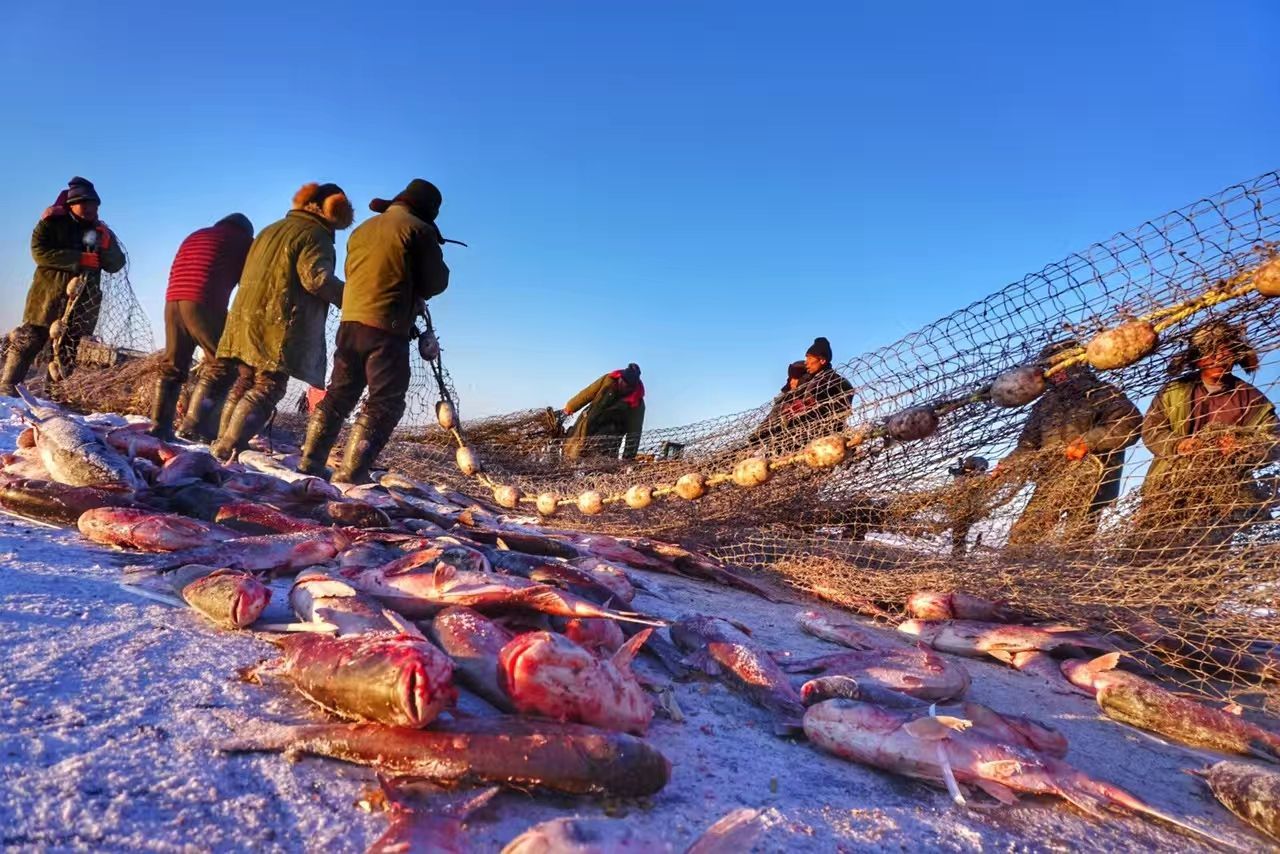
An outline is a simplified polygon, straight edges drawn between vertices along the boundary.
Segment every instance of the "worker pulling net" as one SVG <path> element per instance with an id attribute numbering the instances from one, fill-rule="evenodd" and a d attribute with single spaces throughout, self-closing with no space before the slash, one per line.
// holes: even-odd
<path id="1" fill-rule="evenodd" d="M 619 459 L 620 434 L 598 437 L 599 455 L 570 448 L 574 431 L 552 409 L 486 419 L 457 432 L 433 427 L 405 434 L 388 456 L 395 464 L 440 477 L 455 457 L 475 494 L 512 508 L 574 517 L 572 522 L 616 533 L 660 533 L 716 549 L 726 561 L 773 568 L 798 586 L 849 606 L 882 613 L 922 587 L 961 589 L 1001 598 L 1049 618 L 1085 621 L 1113 632 L 1117 642 L 1189 671 L 1208 690 L 1232 694 L 1280 672 L 1280 587 L 1275 510 L 1280 473 L 1275 409 L 1280 309 L 1280 178 L 1272 172 L 1094 245 L 889 345 L 838 366 L 852 391 L 790 389 L 757 409 L 680 428 L 645 432 L 634 459 Z"/>

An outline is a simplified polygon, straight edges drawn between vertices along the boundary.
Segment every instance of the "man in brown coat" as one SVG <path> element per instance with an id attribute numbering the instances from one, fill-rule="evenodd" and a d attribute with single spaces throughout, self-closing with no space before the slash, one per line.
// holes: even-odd
<path id="1" fill-rule="evenodd" d="M 333 475 L 336 482 L 368 483 L 370 468 L 402 417 L 410 379 L 410 350 L 415 318 L 422 313 L 425 301 L 447 289 L 449 273 L 441 252 L 442 239 L 435 222 L 443 199 L 438 189 L 428 181 L 415 178 L 394 200 L 374 199 L 369 206 L 377 215 L 354 230 L 347 244 L 346 281 L 332 375 L 324 395 L 309 418 L 299 472 L 325 476 L 325 462 L 343 424 L 367 386 L 369 395 L 348 437 L 341 469 Z"/>
<path id="2" fill-rule="evenodd" d="M 1142 416 L 1134 404 L 1116 387 L 1099 379 L 1090 368 L 1080 365 L 1052 373 L 1049 388 L 1034 405 L 1013 452 L 997 467 L 997 474 L 1023 474 L 1036 483 L 1035 492 L 1009 534 L 1009 544 L 1024 545 L 1050 540 L 1063 520 L 1067 524 L 1061 538 L 1064 543 L 1093 535 L 1103 509 L 1118 499 L 1125 452 L 1139 437 Z M 1049 347 L 1040 356 L 1045 361 L 1063 349 L 1078 346 L 1072 340 Z"/>

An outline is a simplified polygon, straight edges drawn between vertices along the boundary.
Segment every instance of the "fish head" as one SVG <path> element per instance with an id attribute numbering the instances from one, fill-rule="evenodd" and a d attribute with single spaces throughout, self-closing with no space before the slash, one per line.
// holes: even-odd
<path id="1" fill-rule="evenodd" d="M 910 617 L 920 620 L 945 620 L 955 618 L 951 595 L 935 591 L 917 591 L 908 598 L 906 605 L 906 612 Z"/>

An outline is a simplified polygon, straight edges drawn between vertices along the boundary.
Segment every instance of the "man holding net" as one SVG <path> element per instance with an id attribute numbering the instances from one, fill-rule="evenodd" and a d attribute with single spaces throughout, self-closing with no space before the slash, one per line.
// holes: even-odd
<path id="1" fill-rule="evenodd" d="M 1098 378 L 1088 366 L 1077 365 L 1050 373 L 1048 389 L 1033 406 L 1013 452 L 1001 462 L 993 476 L 1037 484 L 1032 497 L 1009 533 L 1010 545 L 1029 545 L 1054 540 L 1068 544 L 1094 535 L 1102 510 L 1118 500 L 1125 450 L 1137 441 L 1141 422 L 1140 410 L 1116 387 Z M 1078 348 L 1076 341 L 1063 341 L 1046 348 L 1039 357 L 1045 363 L 1061 352 Z"/>
<path id="2" fill-rule="evenodd" d="M 31 251 L 37 268 L 27 297 L 22 324 L 10 334 L 5 361 L 0 373 L 0 394 L 14 396 L 16 384 L 23 382 L 35 358 L 52 338 L 53 346 L 50 367 L 51 379 L 65 379 L 73 370 L 80 338 L 94 333 L 102 300 L 101 273 L 117 273 L 125 267 L 126 255 L 114 233 L 98 217 L 100 198 L 91 182 L 81 177 L 73 177 L 54 205 L 47 210 L 32 232 Z"/>
<path id="3" fill-rule="evenodd" d="M 841 429 L 852 410 L 853 387 L 831 364 L 833 356 L 830 342 L 824 337 L 817 337 L 806 352 L 803 362 L 793 363 L 788 370 L 788 381 L 764 421 L 748 439 L 748 446 L 772 444 L 776 453 L 784 453 L 802 446 L 811 439 Z"/>
<path id="4" fill-rule="evenodd" d="M 645 390 L 637 363 L 630 363 L 626 368 L 608 373 L 583 389 L 566 404 L 563 410 L 564 416 L 570 416 L 586 407 L 586 411 L 575 423 L 563 449 L 564 456 L 572 460 L 591 453 L 617 454 L 618 440 L 622 438 L 622 459 L 634 459 L 638 451 L 645 412 Z"/>
<path id="5" fill-rule="evenodd" d="M 1272 492 L 1254 479 L 1253 470 L 1274 458 L 1278 444 L 1276 408 L 1260 390 L 1231 373 L 1236 364 L 1253 374 L 1259 367 L 1258 355 L 1239 327 L 1215 318 L 1202 324 L 1192 332 L 1187 349 L 1172 360 L 1169 371 L 1177 376 L 1162 389 L 1153 402 L 1143 422 L 1142 439 L 1154 457 L 1142 487 L 1142 503 L 1133 522 L 1147 549 L 1166 550 L 1196 544 L 1213 545 L 1221 543 L 1270 509 Z"/>
<path id="6" fill-rule="evenodd" d="M 425 301 L 445 291 L 450 277 L 441 248 L 444 241 L 435 223 L 443 199 L 439 189 L 424 179 L 415 179 L 392 200 L 373 199 L 369 208 L 378 214 L 355 230 L 347 243 L 346 283 L 331 380 L 309 419 L 298 471 L 319 476 L 327 475 L 326 461 L 344 422 L 367 386 L 369 394 L 346 442 L 341 469 L 332 476 L 337 482 L 366 483 L 370 478 L 370 469 L 403 415 L 411 378 L 410 349 L 416 318 L 425 313 Z"/>

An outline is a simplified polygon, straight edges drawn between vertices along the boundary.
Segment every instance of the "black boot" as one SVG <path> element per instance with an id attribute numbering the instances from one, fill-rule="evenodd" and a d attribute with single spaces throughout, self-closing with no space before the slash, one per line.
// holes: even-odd
<path id="1" fill-rule="evenodd" d="M 214 457 L 224 462 L 231 461 L 248 446 L 248 442 L 264 428 L 274 411 L 275 402 L 251 390 L 238 400 L 228 416 L 223 418 L 224 425 L 218 437 L 212 444 L 210 449 Z"/>
<path id="2" fill-rule="evenodd" d="M 327 407 L 322 406 L 315 409 L 308 420 L 301 459 L 297 468 L 299 473 L 321 477 L 327 480 L 332 473 L 327 466 L 327 460 L 340 431 L 344 420 L 328 410 Z"/>
<path id="3" fill-rule="evenodd" d="M 29 347 L 24 346 L 26 342 L 20 340 L 16 342 L 11 338 L 2 368 L 0 368 L 0 395 L 12 397 L 16 396 L 16 385 L 24 382 L 38 348 L 31 352 Z"/>
<path id="4" fill-rule="evenodd" d="M 174 438 L 173 426 L 179 398 L 183 387 L 183 381 L 172 377 L 161 377 L 156 384 L 151 411 L 152 428 L 148 431 L 150 435 L 168 442 Z"/>
<path id="5" fill-rule="evenodd" d="M 365 484 L 371 482 L 370 469 L 390 437 L 391 429 L 384 429 L 371 418 L 362 413 L 356 421 L 349 434 L 345 448 L 341 467 L 331 480 L 336 483 Z"/>
<path id="6" fill-rule="evenodd" d="M 224 410 L 233 408 L 233 404 L 225 400 L 227 380 L 211 371 L 202 371 L 189 396 L 185 416 L 177 432 L 178 436 L 189 441 L 209 443 L 216 439 Z"/>

